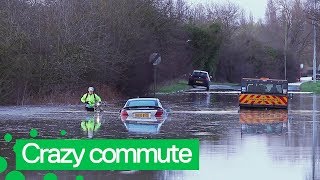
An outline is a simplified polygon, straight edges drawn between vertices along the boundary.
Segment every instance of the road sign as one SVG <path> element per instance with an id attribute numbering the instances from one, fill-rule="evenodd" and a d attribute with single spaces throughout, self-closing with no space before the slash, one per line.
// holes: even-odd
<path id="1" fill-rule="evenodd" d="M 152 53 L 149 58 L 149 62 L 151 63 L 155 66 L 159 64 L 160 64 L 161 60 L 161 57 L 159 53 Z"/>

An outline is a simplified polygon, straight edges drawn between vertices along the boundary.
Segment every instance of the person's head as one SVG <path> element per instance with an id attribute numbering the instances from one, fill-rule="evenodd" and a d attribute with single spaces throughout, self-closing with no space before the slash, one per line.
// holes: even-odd
<path id="1" fill-rule="evenodd" d="M 93 94 L 94 90 L 94 88 L 93 87 L 89 87 L 88 90 L 89 94 Z"/>

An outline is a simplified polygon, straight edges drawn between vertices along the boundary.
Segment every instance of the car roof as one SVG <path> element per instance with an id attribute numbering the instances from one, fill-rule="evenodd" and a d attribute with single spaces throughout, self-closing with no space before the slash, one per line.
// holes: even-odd
<path id="1" fill-rule="evenodd" d="M 157 98 L 131 98 L 133 99 L 128 99 L 128 101 L 137 100 L 143 100 L 141 101 L 146 100 L 150 100 L 159 101 L 159 99 Z"/>

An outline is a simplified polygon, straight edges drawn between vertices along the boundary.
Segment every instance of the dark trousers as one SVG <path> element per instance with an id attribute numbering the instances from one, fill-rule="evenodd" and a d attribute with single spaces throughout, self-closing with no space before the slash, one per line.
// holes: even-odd
<path id="1" fill-rule="evenodd" d="M 85 107 L 87 111 L 94 111 L 94 108 L 92 107 L 93 108 L 87 107 Z"/>

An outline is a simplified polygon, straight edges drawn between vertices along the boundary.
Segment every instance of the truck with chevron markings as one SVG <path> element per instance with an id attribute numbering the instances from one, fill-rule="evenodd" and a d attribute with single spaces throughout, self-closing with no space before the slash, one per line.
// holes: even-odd
<path id="1" fill-rule="evenodd" d="M 275 108 L 288 109 L 288 84 L 287 80 L 272 79 L 266 78 L 255 79 L 253 78 L 243 78 L 241 82 L 241 92 L 239 96 L 239 104 L 240 108 Z"/>

